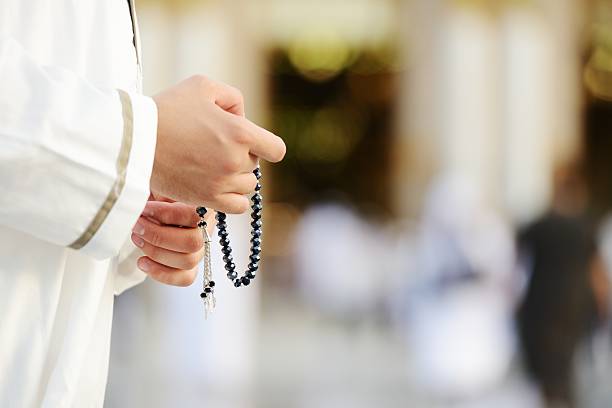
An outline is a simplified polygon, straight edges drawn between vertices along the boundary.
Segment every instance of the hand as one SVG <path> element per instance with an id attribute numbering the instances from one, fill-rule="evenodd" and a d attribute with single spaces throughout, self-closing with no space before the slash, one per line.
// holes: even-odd
<path id="1" fill-rule="evenodd" d="M 202 76 L 195 76 L 153 97 L 158 108 L 158 128 L 157 143 L 150 189 L 155 193 L 192 205 L 201 205 L 228 213 L 243 213 L 249 209 L 249 201 L 246 195 L 254 191 L 257 181 L 252 173 L 256 166 L 259 158 L 273 162 L 282 160 L 286 149 L 282 140 L 277 136 L 247 120 L 244 116 L 243 98 L 239 91 L 227 85 L 215 82 Z"/>
<path id="2" fill-rule="evenodd" d="M 139 247 L 145 255 L 137 260 L 138 267 L 154 279 L 163 283 L 176 286 L 190 286 L 197 276 L 198 266 L 204 255 L 202 231 L 196 226 L 200 218 L 195 211 L 196 207 L 175 202 L 149 201 L 133 230 L 132 239 L 135 245 Z M 209 234 L 213 232 L 213 227 L 214 212 L 210 211 L 205 217 L 208 224 Z"/>

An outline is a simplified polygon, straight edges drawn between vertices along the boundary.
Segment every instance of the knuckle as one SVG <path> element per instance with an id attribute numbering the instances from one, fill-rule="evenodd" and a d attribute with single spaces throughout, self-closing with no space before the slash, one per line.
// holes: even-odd
<path id="1" fill-rule="evenodd" d="M 151 245 L 156 246 L 161 246 L 163 240 L 161 232 L 156 228 L 152 227 L 150 228 L 149 237 L 149 241 Z"/>
<path id="2" fill-rule="evenodd" d="M 209 80 L 205 75 L 201 74 L 196 74 L 191 77 L 190 76 L 190 80 L 200 85 L 200 86 L 208 84 Z"/>
<path id="3" fill-rule="evenodd" d="M 223 170 L 227 173 L 231 173 L 231 174 L 239 172 L 240 168 L 240 160 L 234 155 L 228 155 L 223 162 Z"/>

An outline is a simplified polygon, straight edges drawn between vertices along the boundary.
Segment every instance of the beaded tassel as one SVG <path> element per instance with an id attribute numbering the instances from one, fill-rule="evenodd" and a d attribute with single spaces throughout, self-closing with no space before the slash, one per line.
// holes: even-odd
<path id="1" fill-rule="evenodd" d="M 198 224 L 198 226 L 202 231 L 204 242 L 203 278 L 203 290 L 200 296 L 203 299 L 205 308 L 205 319 L 210 314 L 216 305 L 216 299 L 214 293 L 215 282 L 212 279 L 211 254 L 211 240 L 207 230 L 207 223 L 204 219 L 204 217 L 207 212 L 206 208 L 202 207 L 198 207 L 197 212 L 201 219 Z"/>

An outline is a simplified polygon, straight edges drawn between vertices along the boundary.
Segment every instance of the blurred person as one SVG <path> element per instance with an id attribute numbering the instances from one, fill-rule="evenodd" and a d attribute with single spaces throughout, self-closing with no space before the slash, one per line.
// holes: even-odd
<path id="1" fill-rule="evenodd" d="M 595 407 L 608 407 L 612 401 L 612 390 L 608 384 L 612 375 L 612 307 L 610 287 L 612 266 L 612 219 L 608 217 L 598 229 L 598 246 L 601 256 L 596 259 L 592 266 L 589 280 L 593 291 L 597 317 L 592 333 L 581 346 L 578 355 L 576 371 L 576 400 L 578 406 Z"/>
<path id="2" fill-rule="evenodd" d="M 606 308 L 605 283 L 607 279 L 602 269 L 592 226 L 583 217 L 552 211 L 522 231 L 519 236 L 521 255 L 529 276 L 526 292 L 518 310 L 518 324 L 524 359 L 528 372 L 540 387 L 547 407 L 577 407 L 574 392 L 574 369 L 576 352 L 581 344 L 593 330 L 599 312 Z"/>
<path id="3" fill-rule="evenodd" d="M 244 118 L 243 96 L 236 89 L 197 75 L 151 98 L 141 95 L 141 62 L 134 8 L 131 1 L 0 0 L 0 189 L 0 256 L 3 261 L 0 272 L 0 407 L 102 406 L 107 372 L 113 296 L 144 279 L 144 273 L 165 284 L 184 286 L 193 283 L 202 254 L 202 236 L 196 226 L 195 205 L 201 205 L 230 213 L 242 213 L 250 207 L 246 195 L 254 190 L 256 180 L 252 172 L 259 158 L 275 162 L 282 159 L 285 149 L 281 139 Z"/>
<path id="4" fill-rule="evenodd" d="M 505 395 L 498 395 L 510 373 L 515 352 L 515 340 L 512 325 L 512 315 L 516 299 L 516 283 L 513 278 L 513 270 L 515 251 L 510 227 L 487 203 L 481 191 L 469 179 L 456 175 L 447 175 L 439 178 L 433 185 L 427 199 L 418 240 L 417 281 L 409 292 L 408 335 L 412 361 L 417 380 L 425 391 L 440 404 L 454 406 L 535 406 L 533 395 L 520 384 Z"/>
<path id="5" fill-rule="evenodd" d="M 606 407 L 611 405 L 612 393 L 609 383 L 612 372 L 612 303 L 610 299 L 610 283 L 612 278 L 612 186 L 609 176 L 612 171 L 612 140 L 610 136 L 612 129 L 612 107 L 608 56 L 609 52 L 603 37 L 596 36 L 588 53 L 589 59 L 584 72 L 585 85 L 588 91 L 584 115 L 584 135 L 582 141 L 580 172 L 587 199 L 582 212 L 588 214 L 598 232 L 597 236 L 598 250 L 600 254 L 592 264 L 590 283 L 593 292 L 596 317 L 596 324 L 589 328 L 588 337 L 580 344 L 575 372 L 576 381 L 575 392 L 576 406 Z"/>

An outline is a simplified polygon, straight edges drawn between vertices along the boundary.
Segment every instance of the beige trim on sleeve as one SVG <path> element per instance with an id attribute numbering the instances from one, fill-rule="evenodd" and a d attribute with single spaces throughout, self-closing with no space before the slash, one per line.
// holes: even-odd
<path id="1" fill-rule="evenodd" d="M 130 97 L 124 90 L 118 90 L 122 106 L 123 120 L 124 122 L 122 142 L 116 164 L 117 173 L 117 177 L 103 204 L 82 235 L 74 242 L 69 247 L 76 250 L 83 248 L 92 238 L 106 219 L 119 197 L 125 185 L 128 164 L 132 146 L 133 134 L 133 110 Z"/>

